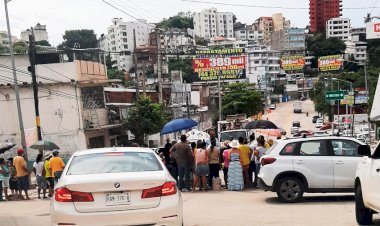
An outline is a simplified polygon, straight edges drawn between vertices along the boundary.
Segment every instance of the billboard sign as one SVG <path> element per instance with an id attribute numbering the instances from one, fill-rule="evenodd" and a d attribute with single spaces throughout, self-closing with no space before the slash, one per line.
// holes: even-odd
<path id="1" fill-rule="evenodd" d="M 342 68 L 343 62 L 343 55 L 332 55 L 328 56 L 323 56 L 318 59 L 318 66 L 319 70 L 323 72 L 340 70 Z"/>
<path id="2" fill-rule="evenodd" d="M 281 66 L 283 70 L 287 71 L 296 70 L 300 70 L 304 68 L 305 62 L 305 57 L 303 56 L 283 56 L 281 59 Z"/>
<path id="3" fill-rule="evenodd" d="M 347 105 L 345 104 L 352 106 L 353 106 L 355 101 L 355 97 L 352 95 L 345 95 L 343 100 L 340 101 L 341 106 L 342 105 Z"/>
<path id="4" fill-rule="evenodd" d="M 379 39 L 380 37 L 380 23 L 378 22 L 370 22 L 372 23 L 367 23 L 366 30 L 366 39 Z"/>
<path id="5" fill-rule="evenodd" d="M 217 81 L 220 74 L 220 80 L 242 79 L 246 79 L 246 58 L 243 54 L 245 49 L 222 49 L 220 50 L 211 50 L 197 51 L 196 56 L 192 61 L 193 68 L 195 76 L 193 77 L 193 81 L 207 82 L 208 81 Z"/>

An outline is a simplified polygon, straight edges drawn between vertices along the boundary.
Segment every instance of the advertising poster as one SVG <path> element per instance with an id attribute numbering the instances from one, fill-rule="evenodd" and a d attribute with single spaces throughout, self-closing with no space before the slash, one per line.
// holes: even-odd
<path id="1" fill-rule="evenodd" d="M 246 58 L 244 54 L 244 49 L 222 49 L 220 50 L 211 50 L 197 51 L 196 56 L 192 61 L 194 73 L 193 81 L 205 82 L 212 81 L 217 81 L 220 74 L 220 80 L 242 79 L 246 79 Z"/>
<path id="2" fill-rule="evenodd" d="M 305 57 L 303 56 L 284 56 L 282 57 L 281 58 L 281 66 L 283 70 L 288 71 L 297 70 L 301 70 L 304 68 L 305 62 Z"/>
<path id="3" fill-rule="evenodd" d="M 336 71 L 341 69 L 343 65 L 343 55 L 332 55 L 328 56 L 324 56 L 319 58 L 318 61 L 318 66 L 319 70 L 323 72 L 332 71 Z"/>

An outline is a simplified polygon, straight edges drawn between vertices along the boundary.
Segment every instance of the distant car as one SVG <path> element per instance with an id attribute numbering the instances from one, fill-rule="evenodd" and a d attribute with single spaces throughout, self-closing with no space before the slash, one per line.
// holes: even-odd
<path id="1" fill-rule="evenodd" d="M 364 156 L 359 163 L 356 171 L 355 188 L 355 204 L 356 220 L 359 225 L 368 225 L 372 224 L 373 214 L 380 212 L 380 200 L 379 196 L 380 186 L 380 146 L 379 143 L 372 154 L 370 147 L 366 145 L 359 146 L 358 153 Z"/>
<path id="2" fill-rule="evenodd" d="M 300 130 L 300 128 L 296 126 L 292 126 L 294 127 L 291 127 L 291 134 L 295 134 L 299 132 Z"/>
<path id="3" fill-rule="evenodd" d="M 316 129 L 317 128 L 321 128 L 323 125 L 323 119 L 322 118 L 318 118 L 315 124 Z"/>
<path id="4" fill-rule="evenodd" d="M 182 200 L 180 192 L 177 188 L 175 179 L 171 176 L 164 164 L 153 150 L 146 148 L 102 148 L 75 152 L 68 162 L 55 188 L 54 196 L 50 205 L 51 225 L 58 225 L 183 225 Z"/>
<path id="5" fill-rule="evenodd" d="M 316 123 L 318 118 L 320 117 L 318 116 L 313 116 L 312 121 L 312 123 Z"/>
<path id="6" fill-rule="evenodd" d="M 315 131 L 314 134 L 315 137 L 326 136 L 327 136 L 330 134 L 326 131 Z"/>
<path id="7" fill-rule="evenodd" d="M 270 107 L 271 110 L 275 110 L 276 109 L 276 105 L 275 104 L 271 104 Z"/>
<path id="8" fill-rule="evenodd" d="M 307 99 L 307 97 L 303 96 L 299 99 L 302 101 L 308 100 Z"/>
<path id="9" fill-rule="evenodd" d="M 309 130 L 303 130 L 299 131 L 300 132 L 294 134 L 293 137 L 303 137 L 305 135 L 307 137 L 313 136 L 314 134 L 314 132 Z"/>
<path id="10" fill-rule="evenodd" d="M 347 129 L 342 132 L 342 136 L 346 136 L 349 137 L 353 136 L 353 132 L 354 131 Z"/>
<path id="11" fill-rule="evenodd" d="M 301 125 L 299 121 L 293 121 L 292 123 L 292 127 L 301 127 Z"/>
<path id="12" fill-rule="evenodd" d="M 328 130 L 332 128 L 332 123 L 328 122 L 326 122 L 326 124 L 325 122 L 321 128 L 320 126 L 320 130 Z"/>

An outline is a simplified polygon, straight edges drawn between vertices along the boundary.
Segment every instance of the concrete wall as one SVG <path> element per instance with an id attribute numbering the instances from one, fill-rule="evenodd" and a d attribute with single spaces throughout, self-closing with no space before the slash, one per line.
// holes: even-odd
<path id="1" fill-rule="evenodd" d="M 55 142 L 64 151 L 68 151 L 73 152 L 79 149 L 86 149 L 86 143 L 82 129 L 82 122 L 78 110 L 82 109 L 75 96 L 75 88 L 70 85 L 46 85 L 41 87 L 45 91 L 39 93 L 39 104 L 40 110 L 41 126 L 43 133 L 43 138 Z M 7 140 L 14 142 L 20 147 L 21 143 L 19 124 L 14 91 L 9 88 L 0 88 L 2 95 L 0 95 L 0 109 L 2 109 L 0 116 L 0 142 Z M 24 124 L 25 129 L 30 129 L 35 127 L 35 112 L 33 96 L 31 88 L 24 87 L 20 87 L 20 91 L 21 105 Z M 65 93 L 72 98 L 64 97 L 59 93 Z M 49 94 L 49 89 L 52 92 Z M 30 153 L 36 153 L 32 151 Z"/>

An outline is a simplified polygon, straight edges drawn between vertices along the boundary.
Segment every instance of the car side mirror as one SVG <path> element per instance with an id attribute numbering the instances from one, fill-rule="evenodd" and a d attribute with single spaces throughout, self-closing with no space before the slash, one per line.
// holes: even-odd
<path id="1" fill-rule="evenodd" d="M 370 157 L 371 155 L 371 150 L 369 146 L 367 145 L 360 145 L 358 148 L 358 154 L 363 155 L 361 156 L 366 156 Z"/>

